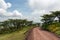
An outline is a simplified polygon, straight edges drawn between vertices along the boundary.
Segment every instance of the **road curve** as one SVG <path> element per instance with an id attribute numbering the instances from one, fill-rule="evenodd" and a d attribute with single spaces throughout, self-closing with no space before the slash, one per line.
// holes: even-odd
<path id="1" fill-rule="evenodd" d="M 26 38 L 26 40 L 60 40 L 58 37 L 51 33 L 43 30 L 39 29 L 39 27 L 35 27 L 37 28 L 33 28 L 28 34 Z"/>

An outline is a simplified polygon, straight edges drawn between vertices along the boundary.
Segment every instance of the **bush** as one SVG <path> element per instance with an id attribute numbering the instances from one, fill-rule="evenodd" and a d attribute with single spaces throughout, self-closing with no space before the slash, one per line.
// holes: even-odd
<path id="1" fill-rule="evenodd" d="M 47 29 L 52 32 L 53 32 L 58 35 L 60 35 L 60 23 L 53 23 L 55 24 L 49 25 Z"/>

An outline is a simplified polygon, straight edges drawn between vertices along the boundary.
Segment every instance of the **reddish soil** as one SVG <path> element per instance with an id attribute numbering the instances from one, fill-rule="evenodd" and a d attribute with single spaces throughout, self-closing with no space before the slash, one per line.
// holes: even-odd
<path id="1" fill-rule="evenodd" d="M 37 28 L 33 28 L 32 31 L 31 29 L 26 38 L 26 40 L 60 40 L 59 38 L 52 33 L 39 29 L 39 27 L 35 27 Z"/>

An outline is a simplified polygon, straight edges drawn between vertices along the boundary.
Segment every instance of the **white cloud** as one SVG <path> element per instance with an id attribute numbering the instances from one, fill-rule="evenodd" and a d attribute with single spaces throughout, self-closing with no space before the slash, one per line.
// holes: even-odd
<path id="1" fill-rule="evenodd" d="M 37 15 L 42 16 L 44 14 L 52 14 L 48 11 L 44 10 L 34 10 L 32 13 L 32 15 Z"/>
<path id="2" fill-rule="evenodd" d="M 5 0 L 0 0 L 0 8 L 7 9 L 11 7 L 11 3 L 6 3 Z"/>
<path id="3" fill-rule="evenodd" d="M 9 12 L 5 10 L 1 9 L 0 12 L 1 10 L 0 15 L 0 20 L 1 18 L 0 22 L 1 20 L 3 21 L 9 19 L 19 19 L 23 18 L 23 17 L 22 13 L 17 10 L 15 10 L 11 12 Z M 3 18 L 5 20 L 2 20 Z"/>
<path id="4" fill-rule="evenodd" d="M 12 6 L 11 3 L 7 3 L 7 7 L 10 8 Z"/>
<path id="5" fill-rule="evenodd" d="M 49 11 L 53 11 L 60 10 L 60 0 L 28 0 L 28 3 L 31 9 L 40 11 L 41 10 Z"/>
<path id="6" fill-rule="evenodd" d="M 60 1 L 60 0 L 28 0 L 29 6 L 34 9 L 46 10 L 47 9 L 50 7 L 53 8 L 57 6 L 55 5 L 59 6 L 60 4 L 59 5 Z"/>
<path id="7" fill-rule="evenodd" d="M 20 11 L 14 10 L 13 12 L 13 16 L 22 16 L 22 13 L 18 12 Z"/>
<path id="8" fill-rule="evenodd" d="M 60 0 L 28 0 L 28 3 L 29 7 L 34 11 L 30 12 L 33 14 L 27 16 L 23 16 L 22 13 L 17 10 L 13 10 L 12 12 L 8 12 L 7 9 L 10 8 L 11 8 L 12 4 L 8 2 L 6 4 L 5 0 L 0 0 L 0 20 L 1 18 L 4 19 L 14 18 L 12 19 L 19 18 L 17 19 L 21 18 L 24 19 L 22 18 L 27 18 L 29 20 L 34 20 L 35 22 L 39 22 L 41 18 L 39 17 L 42 16 L 44 14 L 50 14 L 49 10 L 50 11 L 53 11 L 60 10 Z M 3 17 L 5 18 L 2 18 Z"/>
<path id="9" fill-rule="evenodd" d="M 3 12 L 3 15 L 10 17 L 22 17 L 23 16 L 22 13 L 17 10 L 15 10 L 11 12 Z"/>
<path id="10" fill-rule="evenodd" d="M 34 21 L 37 21 L 38 21 L 40 16 L 44 15 L 45 14 L 50 14 L 50 11 L 59 11 L 60 9 L 60 0 L 28 0 L 28 3 L 29 7 L 34 11 L 31 12 L 33 16 L 34 17 L 35 17 Z M 37 15 L 38 17 L 36 17 Z M 41 19 L 41 18 L 40 17 L 40 19 Z M 37 19 L 38 19 L 38 20 L 37 20 Z"/>
<path id="11" fill-rule="evenodd" d="M 5 10 L 1 8 L 0 9 L 0 14 L 6 13 L 6 10 Z"/>
<path id="12" fill-rule="evenodd" d="M 6 0 L 0 0 L 0 21 L 3 20 L 1 21 L 8 19 L 19 19 L 23 16 L 22 13 L 17 10 L 13 10 L 12 12 L 6 10 L 12 6 L 12 4 L 8 2 L 7 4 L 5 1 Z"/>

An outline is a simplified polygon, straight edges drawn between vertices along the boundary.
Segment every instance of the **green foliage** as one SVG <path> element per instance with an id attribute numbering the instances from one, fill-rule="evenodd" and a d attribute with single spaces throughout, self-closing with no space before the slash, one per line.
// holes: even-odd
<path id="1" fill-rule="evenodd" d="M 55 23 L 53 24 L 48 26 L 48 30 L 55 33 L 55 34 L 60 35 L 60 24 L 59 26 L 60 23 Z"/>
<path id="2" fill-rule="evenodd" d="M 58 31 L 54 32 L 59 36 L 60 34 L 60 30 Z"/>
<path id="3" fill-rule="evenodd" d="M 25 34 L 23 34 L 32 28 L 34 27 L 31 26 L 27 26 L 25 27 L 21 30 L 13 32 L 14 33 L 4 34 L 0 35 L 0 40 L 24 40 L 25 38 Z"/>
<path id="4" fill-rule="evenodd" d="M 51 12 L 51 14 L 46 14 L 42 16 L 42 23 L 43 21 L 42 27 L 43 29 L 56 33 L 58 35 L 60 35 L 60 11 L 54 11 L 56 12 Z M 59 20 L 53 20 L 57 17 Z"/>
<path id="5" fill-rule="evenodd" d="M 22 30 L 24 27 L 28 26 L 32 26 L 33 25 L 33 21 L 29 21 L 25 19 L 24 20 L 20 19 L 10 19 L 3 22 L 0 22 L 0 34 L 2 34 L 14 32 L 18 30 Z"/>

